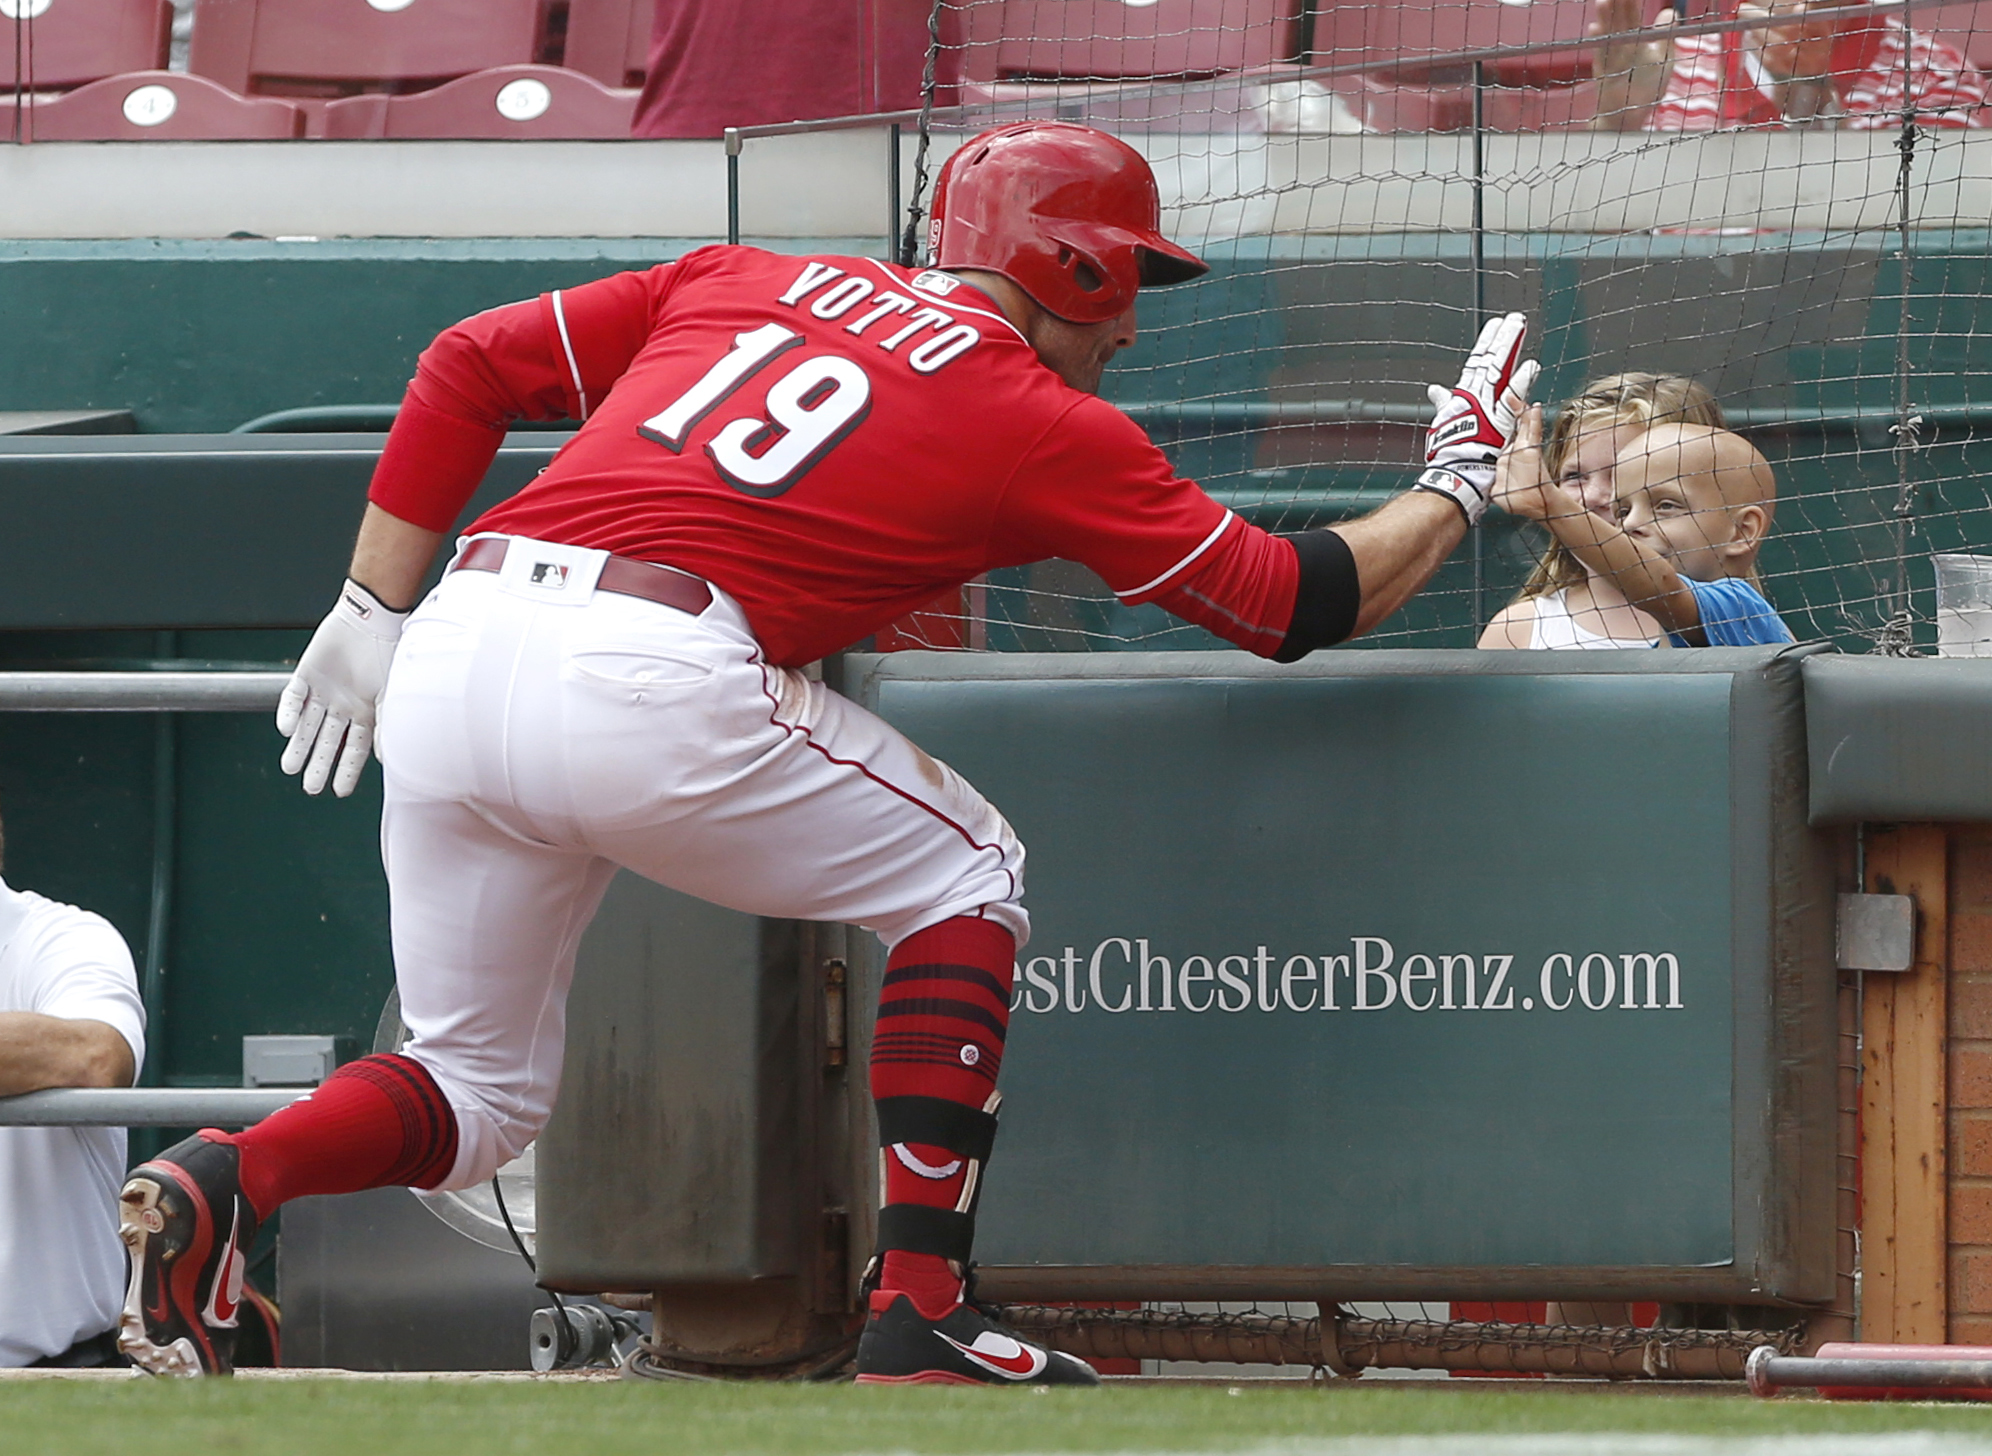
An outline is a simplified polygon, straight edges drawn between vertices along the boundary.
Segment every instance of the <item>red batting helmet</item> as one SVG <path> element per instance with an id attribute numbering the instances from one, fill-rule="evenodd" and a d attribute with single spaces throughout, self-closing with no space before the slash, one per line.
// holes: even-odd
<path id="1" fill-rule="evenodd" d="M 1053 315 L 1087 325 L 1117 318 L 1132 302 L 1139 287 L 1172 284 L 1201 276 L 1209 265 L 1159 235 L 1160 207 L 1155 179 L 1145 159 L 1129 145 L 1102 132 L 1070 123 L 1029 121 L 990 130 L 965 144 L 946 162 L 937 182 L 930 236 L 934 267 L 985 269 L 1010 279 Z"/>

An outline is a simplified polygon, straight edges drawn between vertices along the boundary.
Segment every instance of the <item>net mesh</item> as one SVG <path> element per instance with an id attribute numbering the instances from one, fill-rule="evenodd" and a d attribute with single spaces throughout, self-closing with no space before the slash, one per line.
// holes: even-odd
<path id="1" fill-rule="evenodd" d="M 1105 392 L 1146 427 L 1182 471 L 1258 525 L 1285 532 L 1350 519 L 1402 490 L 1420 458 L 1428 382 L 1451 383 L 1482 319 L 1513 308 L 1528 312 L 1550 417 L 1592 380 L 1630 370 L 1689 377 L 1708 387 L 1727 422 L 1764 452 L 1777 478 L 1776 521 L 1756 563 L 1766 595 L 1796 635 L 1855 651 L 1934 652 L 1939 643 L 1934 554 L 1992 552 L 1992 512 L 1974 466 L 1992 412 L 1979 371 L 1988 279 L 1985 80 L 1972 57 L 1992 49 L 1992 19 L 1969 5 L 1842 6 L 1772 29 L 1719 3 L 1660 32 L 1634 0 L 1303 5 L 1285 0 L 1158 0 L 1152 4 L 944 0 L 935 10 L 930 161 L 991 123 L 1031 117 L 1082 121 L 1120 134 L 1150 157 L 1164 194 L 1167 230 L 1214 265 L 1201 283 L 1143 295 L 1141 342 L 1110 370 Z M 908 623 L 885 645 L 1098 651 L 1223 645 L 1152 606 L 1123 605 L 1085 568 L 1058 561 L 1002 572 Z M 1407 609 L 1362 641 L 1375 646 L 1470 646 L 1544 556 L 1544 529 L 1495 511 Z M 1948 636 L 1992 635 L 1947 612 Z"/>

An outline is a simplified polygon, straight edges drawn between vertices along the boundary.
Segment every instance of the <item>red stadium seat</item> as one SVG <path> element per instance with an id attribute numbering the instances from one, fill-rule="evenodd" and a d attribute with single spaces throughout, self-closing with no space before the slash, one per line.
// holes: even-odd
<path id="1" fill-rule="evenodd" d="M 1316 10 L 1310 59 L 1316 65 L 1362 64 L 1372 68 L 1361 74 L 1336 77 L 1331 83 L 1370 129 L 1382 132 L 1460 131 L 1471 127 L 1473 119 L 1473 70 L 1471 64 L 1438 59 L 1463 50 L 1557 44 L 1583 38 L 1592 17 L 1594 0 L 1524 0 L 1520 3 L 1491 3 L 1485 0 L 1338 0 Z M 1591 63 L 1588 51 L 1564 49 L 1484 63 L 1483 115 L 1488 128 L 1499 131 L 1532 131 L 1586 126 L 1591 116 Z M 1648 14 L 1656 13 L 1667 0 L 1646 0 Z"/>
<path id="2" fill-rule="evenodd" d="M 999 4 L 975 5 L 957 23 L 970 80 L 1178 77 L 1208 76 L 1294 58 L 1301 43 L 1298 22 L 1304 7 L 1302 0 L 1157 0 L 1144 6 L 1120 0 L 1002 0 Z"/>
<path id="3" fill-rule="evenodd" d="M 629 137 L 638 93 L 634 90 L 613 90 L 578 72 L 550 66 L 518 65 L 478 72 L 430 90 L 406 95 L 362 95 L 328 103 L 320 114 L 314 134 L 327 139 L 620 139 Z"/>
<path id="4" fill-rule="evenodd" d="M 172 12 L 170 0 L 19 0 L 0 8 L 0 83 L 11 91 L 15 74 L 17 30 L 30 36 L 19 57 L 23 89 L 33 92 L 67 90 L 122 72 L 164 70 L 167 64 Z M 25 24 L 15 24 L 14 11 Z"/>
<path id="5" fill-rule="evenodd" d="M 1342 1 L 1322 8 L 1315 17 L 1312 60 L 1318 65 L 1370 60 L 1401 82 L 1434 75 L 1434 56 L 1463 50 L 1543 44 L 1582 39 L 1593 14 L 1593 0 L 1526 0 L 1519 4 L 1472 0 L 1366 0 L 1361 5 Z M 1488 79 L 1510 86 L 1569 84 L 1590 78 L 1589 53 L 1571 50 L 1487 63 Z M 1459 67 L 1439 66 L 1443 81 L 1471 80 Z M 1648 15 L 1664 8 L 1665 0 L 1647 0 Z"/>
<path id="6" fill-rule="evenodd" d="M 612 88 L 641 87 L 646 70 L 653 27 L 655 0 L 570 0 L 568 13 L 563 64 Z"/>
<path id="7" fill-rule="evenodd" d="M 62 95 L 28 100 L 21 118 L 23 136 L 40 141 L 177 140 L 287 140 L 303 134 L 303 115 L 297 107 L 281 100 L 244 98 L 205 78 L 157 70 L 108 77 Z M 0 97 L 0 135 L 13 136 L 16 100 Z"/>
<path id="8" fill-rule="evenodd" d="M 196 0 L 189 69 L 242 93 L 334 98 L 370 90 L 409 91 L 495 67 L 538 60 L 547 0 Z"/>

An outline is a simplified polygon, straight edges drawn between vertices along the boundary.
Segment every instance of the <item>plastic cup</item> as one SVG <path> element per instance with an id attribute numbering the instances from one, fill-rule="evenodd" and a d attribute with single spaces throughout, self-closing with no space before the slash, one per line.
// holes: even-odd
<path id="1" fill-rule="evenodd" d="M 1992 556 L 1964 554 L 1934 554 L 1932 558 L 1935 574 L 1939 657 L 1992 657 Z"/>

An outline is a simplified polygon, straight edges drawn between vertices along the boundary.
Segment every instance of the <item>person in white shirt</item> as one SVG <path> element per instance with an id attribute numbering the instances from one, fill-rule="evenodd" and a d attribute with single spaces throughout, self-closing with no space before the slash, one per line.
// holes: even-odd
<path id="1" fill-rule="evenodd" d="M 118 1232 L 117 1201 L 127 1162 L 127 1134 L 123 1128 L 0 1127 L 0 1367 L 121 1364 L 114 1331 L 125 1292 L 127 1263 Z M 117 930 L 96 914 L 0 882 L 0 1097 L 59 1087 L 131 1086 L 144 1057 L 144 1012 L 130 951 Z"/>

